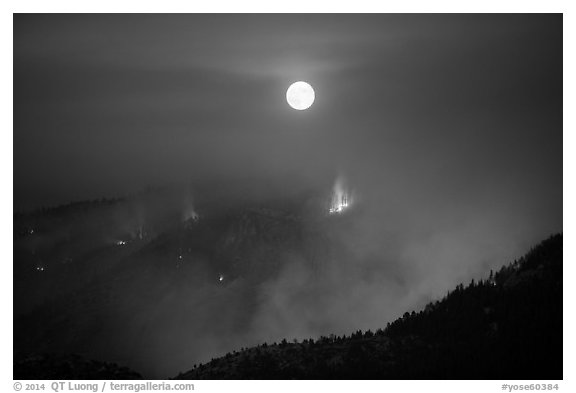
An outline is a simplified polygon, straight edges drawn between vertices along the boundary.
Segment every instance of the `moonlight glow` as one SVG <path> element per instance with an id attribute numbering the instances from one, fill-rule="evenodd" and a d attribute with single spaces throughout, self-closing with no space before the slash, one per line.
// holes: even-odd
<path id="1" fill-rule="evenodd" d="M 286 98 L 289 105 L 293 108 L 297 110 L 305 110 L 309 108 L 313 103 L 315 99 L 315 93 L 311 85 L 303 81 L 299 81 L 292 84 L 288 89 L 286 93 Z"/>

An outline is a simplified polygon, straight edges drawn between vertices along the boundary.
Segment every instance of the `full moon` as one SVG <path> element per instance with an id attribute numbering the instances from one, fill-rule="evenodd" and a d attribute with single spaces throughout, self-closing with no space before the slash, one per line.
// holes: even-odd
<path id="1" fill-rule="evenodd" d="M 293 108 L 297 110 L 305 110 L 309 108 L 313 103 L 315 99 L 315 93 L 311 85 L 303 81 L 299 81 L 292 84 L 288 89 L 286 93 L 286 98 L 289 105 Z"/>

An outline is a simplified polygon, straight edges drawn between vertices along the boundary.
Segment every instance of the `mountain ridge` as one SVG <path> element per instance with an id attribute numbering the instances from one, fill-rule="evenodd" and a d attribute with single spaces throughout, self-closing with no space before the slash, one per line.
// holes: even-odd
<path id="1" fill-rule="evenodd" d="M 264 344 L 226 354 L 178 375 L 175 379 L 504 379 L 562 379 L 562 233 L 552 236 L 530 250 L 526 255 L 493 273 L 486 279 L 474 280 L 465 288 L 461 283 L 441 300 L 431 303 L 418 312 L 406 312 L 403 317 L 374 332 L 360 330 L 348 336 L 332 336 L 289 343 L 284 339 L 280 343 Z"/>

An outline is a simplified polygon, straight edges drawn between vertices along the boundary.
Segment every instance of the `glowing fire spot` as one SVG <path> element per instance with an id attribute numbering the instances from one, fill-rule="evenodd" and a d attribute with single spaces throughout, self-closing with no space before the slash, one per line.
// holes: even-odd
<path id="1" fill-rule="evenodd" d="M 199 215 L 191 205 L 188 205 L 188 206 L 185 210 L 182 217 L 183 221 L 196 221 L 199 219 Z"/>
<path id="2" fill-rule="evenodd" d="M 189 229 L 190 228 L 196 223 L 199 221 L 199 215 L 192 209 L 187 209 L 189 210 L 185 212 L 183 216 L 183 220 L 185 228 Z"/>
<path id="3" fill-rule="evenodd" d="M 329 212 L 333 214 L 334 213 L 340 213 L 344 210 L 349 206 L 348 203 L 347 199 L 345 195 L 343 195 L 341 201 L 335 203 L 330 207 Z"/>
<path id="4" fill-rule="evenodd" d="M 219 282 L 223 282 L 224 278 L 223 275 L 220 275 L 218 280 Z"/>
<path id="5" fill-rule="evenodd" d="M 126 243 L 125 241 L 121 240 L 120 240 L 116 242 L 116 245 L 125 245 Z"/>
<path id="6" fill-rule="evenodd" d="M 343 180 L 340 177 L 336 182 L 334 186 L 331 203 L 329 209 L 329 214 L 337 214 L 341 213 L 348 208 L 351 204 L 351 199 L 348 190 L 345 188 Z"/>

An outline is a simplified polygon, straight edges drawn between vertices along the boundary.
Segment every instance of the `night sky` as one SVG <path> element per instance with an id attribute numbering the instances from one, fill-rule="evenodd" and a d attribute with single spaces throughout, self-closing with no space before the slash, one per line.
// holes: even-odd
<path id="1" fill-rule="evenodd" d="M 483 274 L 523 254 L 530 246 L 562 228 L 562 14 L 537 15 L 441 15 L 265 15 L 14 15 L 14 209 L 25 210 L 88 199 L 128 195 L 148 187 L 208 182 L 233 195 L 238 184 L 253 184 L 257 193 L 270 195 L 331 185 L 339 175 L 354 189 L 363 208 L 346 240 L 354 244 L 358 260 L 394 260 L 396 264 L 369 264 L 380 273 L 400 275 L 406 286 L 393 294 L 368 285 L 363 277 L 348 284 L 366 299 L 381 299 L 389 306 L 388 320 L 410 307 L 438 296 L 461 281 Z M 332 332 L 350 329 L 352 321 L 369 321 L 379 301 L 372 300 L 361 311 L 349 302 L 353 315 L 334 317 L 347 307 L 342 302 L 326 320 Z M 288 106 L 285 95 L 288 85 L 301 79 L 313 85 L 317 97 L 310 110 L 296 111 Z M 297 273 L 288 273 L 267 288 L 290 288 Z M 268 319 L 278 305 L 268 304 L 269 312 L 259 313 L 262 328 L 279 322 Z M 301 305 L 289 305 L 290 314 L 302 316 Z M 290 326 L 273 334 L 290 336 Z"/>
<path id="2" fill-rule="evenodd" d="M 269 178 L 281 181 L 284 176 L 311 183 L 344 170 L 358 182 L 366 182 L 384 192 L 382 204 L 390 208 L 392 203 L 421 207 L 423 203 L 466 209 L 474 198 L 498 208 L 521 208 L 534 214 L 544 210 L 546 218 L 559 225 L 561 216 L 562 76 L 562 15 L 15 15 L 14 32 L 14 179 L 15 207 L 25 209 L 97 197 L 121 195 L 146 187 L 207 178 L 226 180 L 240 177 Z M 311 111 L 291 111 L 284 98 L 287 87 L 295 80 L 306 80 L 315 88 L 317 99 Z"/>

